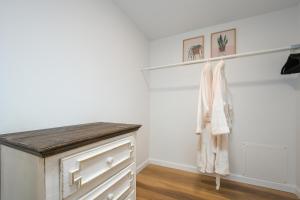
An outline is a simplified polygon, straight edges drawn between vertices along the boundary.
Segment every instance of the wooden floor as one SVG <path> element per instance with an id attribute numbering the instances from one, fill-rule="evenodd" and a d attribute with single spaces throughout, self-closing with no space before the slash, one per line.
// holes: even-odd
<path id="1" fill-rule="evenodd" d="M 287 193 L 269 189 L 235 182 L 226 180 L 222 180 L 220 192 L 215 190 L 215 179 L 212 177 L 192 173 L 179 170 L 162 167 L 154 165 L 149 165 L 138 174 L 137 179 L 137 200 L 294 200 L 298 198 L 293 194 Z"/>

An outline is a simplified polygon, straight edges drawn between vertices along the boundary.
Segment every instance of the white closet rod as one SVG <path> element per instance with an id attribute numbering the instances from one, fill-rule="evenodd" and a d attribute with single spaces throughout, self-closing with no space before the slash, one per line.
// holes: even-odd
<path id="1" fill-rule="evenodd" d="M 171 68 L 179 66 L 190 65 L 194 64 L 203 63 L 210 61 L 214 61 L 232 59 L 242 57 L 254 56 L 257 55 L 273 53 L 277 52 L 288 51 L 298 49 L 300 48 L 300 46 L 298 43 L 297 45 L 293 45 L 289 47 L 287 47 L 272 49 L 257 51 L 250 52 L 237 54 L 225 56 L 218 57 L 205 59 L 195 61 L 191 61 L 185 62 L 159 66 L 149 67 L 142 68 L 143 71 L 150 70 L 156 70 L 166 68 Z"/>

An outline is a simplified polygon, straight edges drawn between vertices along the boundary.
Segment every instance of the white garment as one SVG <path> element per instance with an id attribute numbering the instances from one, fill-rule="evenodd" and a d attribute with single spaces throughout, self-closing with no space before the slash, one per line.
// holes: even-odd
<path id="1" fill-rule="evenodd" d="M 214 135 L 229 134 L 232 124 L 232 108 L 230 94 L 228 89 L 227 82 L 225 75 L 225 68 L 224 70 L 225 65 L 224 61 L 220 61 L 216 66 L 214 69 L 213 76 L 213 101 L 211 118 L 212 128 L 212 134 Z"/>
<path id="2" fill-rule="evenodd" d="M 213 87 L 214 93 L 213 100 L 211 124 L 212 128 L 211 130 L 213 135 L 217 136 L 216 154 L 215 169 L 215 173 L 223 175 L 229 175 L 229 157 L 228 153 L 229 149 L 229 135 L 227 135 L 231 132 L 232 124 L 232 110 L 231 97 L 230 93 L 228 89 L 227 82 L 225 74 L 225 65 L 224 61 L 220 61 L 216 66 L 213 73 Z"/>
<path id="3" fill-rule="evenodd" d="M 206 124 L 206 123 L 210 121 L 212 105 L 212 83 L 213 79 L 212 69 L 210 63 L 207 63 L 204 67 L 201 72 L 200 79 L 200 84 L 199 93 L 198 104 L 197 125 L 196 133 L 199 134 L 203 132 L 205 128 Z"/>
<path id="4" fill-rule="evenodd" d="M 199 135 L 197 154 L 197 164 L 200 172 L 205 173 L 214 173 L 215 153 L 216 149 L 215 148 L 215 136 L 212 135 L 210 129 L 210 123 L 212 104 L 213 103 L 212 98 L 212 83 L 213 79 L 212 69 L 210 63 L 207 63 L 204 67 L 201 72 L 200 82 L 199 95 L 198 109 L 197 120 L 197 128 L 196 133 L 201 135 Z"/>
<path id="5" fill-rule="evenodd" d="M 197 152 L 197 164 L 200 172 L 205 173 L 215 173 L 223 175 L 229 175 L 228 143 L 228 134 L 230 133 L 231 123 L 231 107 L 228 98 L 228 92 L 224 69 L 224 62 L 220 61 L 216 66 L 213 72 L 210 64 L 206 64 L 201 73 L 201 79 L 199 93 L 198 111 L 197 128 L 196 132 L 199 134 L 199 140 Z"/>

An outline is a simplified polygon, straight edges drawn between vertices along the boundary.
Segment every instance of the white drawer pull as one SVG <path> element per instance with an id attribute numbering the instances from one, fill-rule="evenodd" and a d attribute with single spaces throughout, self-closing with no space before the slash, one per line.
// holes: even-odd
<path id="1" fill-rule="evenodd" d="M 114 158 L 112 157 L 108 157 L 106 161 L 108 165 L 112 165 L 114 161 Z"/>
<path id="2" fill-rule="evenodd" d="M 114 196 L 111 192 L 107 197 L 107 200 L 113 200 Z"/>

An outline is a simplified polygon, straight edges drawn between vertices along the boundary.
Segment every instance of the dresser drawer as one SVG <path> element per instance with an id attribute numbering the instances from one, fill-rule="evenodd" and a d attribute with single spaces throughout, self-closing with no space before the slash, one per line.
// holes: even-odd
<path id="1" fill-rule="evenodd" d="M 60 163 L 61 163 L 60 169 L 61 177 L 61 181 L 62 199 L 65 199 L 74 193 L 78 193 L 78 195 L 84 194 L 92 189 L 98 186 L 105 181 L 129 165 L 134 162 L 135 141 L 133 136 L 131 136 L 126 138 L 106 144 L 100 146 L 89 150 L 84 151 L 74 155 L 61 159 Z"/>
<path id="2" fill-rule="evenodd" d="M 134 189 L 125 199 L 126 200 L 136 200 L 136 194 Z"/>
<path id="3" fill-rule="evenodd" d="M 133 164 L 128 167 L 110 179 L 105 182 L 101 185 L 95 188 L 91 191 L 85 195 L 78 199 L 80 200 L 123 200 L 128 199 L 129 194 L 134 190 L 135 184 L 135 164 Z"/>

